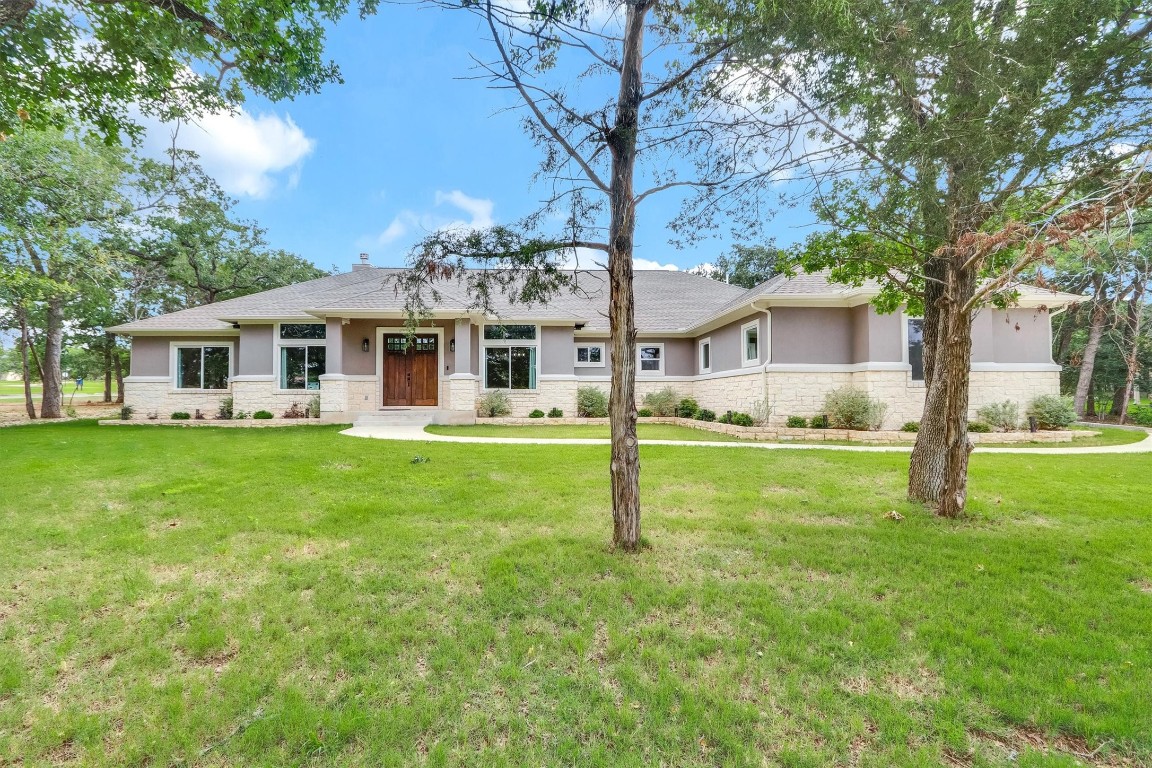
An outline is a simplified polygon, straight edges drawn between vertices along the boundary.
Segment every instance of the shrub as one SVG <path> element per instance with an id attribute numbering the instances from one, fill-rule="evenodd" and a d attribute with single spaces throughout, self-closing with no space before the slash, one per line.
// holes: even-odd
<path id="1" fill-rule="evenodd" d="M 585 386 L 577 388 L 577 416 L 588 418 L 602 418 L 608 416 L 608 395 L 601 390 L 592 386 Z"/>
<path id="2" fill-rule="evenodd" d="M 234 412 L 234 398 L 231 396 L 227 396 L 220 401 L 217 418 L 220 419 L 232 419 Z"/>
<path id="3" fill-rule="evenodd" d="M 697 401 L 691 398 L 685 398 L 680 401 L 675 410 L 675 415 L 683 418 L 694 419 L 699 409 Z"/>
<path id="4" fill-rule="evenodd" d="M 561 409 L 553 407 L 548 413 L 547 416 L 550 418 L 563 418 L 563 412 Z"/>
<path id="5" fill-rule="evenodd" d="M 789 416 L 786 420 L 786 426 L 789 428 L 805 428 L 807 425 L 807 421 L 804 417 L 798 416 Z"/>
<path id="6" fill-rule="evenodd" d="M 654 414 L 651 408 L 644 407 L 639 409 L 637 413 L 638 417 L 652 417 Z"/>
<path id="7" fill-rule="evenodd" d="M 190 414 L 187 412 L 173 412 L 170 417 L 173 420 L 187 420 L 191 418 Z"/>
<path id="8" fill-rule="evenodd" d="M 1152 427 L 1152 405 L 1138 405 L 1130 407 L 1128 414 L 1128 421 L 1133 424 Z"/>
<path id="9" fill-rule="evenodd" d="M 298 403 L 293 402 L 290 408 L 283 413 L 283 418 L 304 418 L 308 416 L 307 411 L 300 408 Z"/>
<path id="10" fill-rule="evenodd" d="M 809 424 L 809 428 L 816 429 L 828 429 L 830 425 L 828 415 L 819 415 L 811 417 Z"/>
<path id="11" fill-rule="evenodd" d="M 716 420 L 716 415 L 714 411 L 707 409 L 700 409 L 696 415 L 696 419 L 707 422 L 712 422 Z"/>
<path id="12" fill-rule="evenodd" d="M 755 424 L 752 416 L 746 413 L 734 412 L 731 416 L 731 423 L 734 425 L 746 427 L 751 427 Z"/>
<path id="13" fill-rule="evenodd" d="M 241 420 L 249 418 L 249 414 L 246 411 L 240 410 L 235 412 L 234 419 Z"/>
<path id="14" fill-rule="evenodd" d="M 68 406 L 65 411 L 67 417 L 72 418 L 76 418 L 78 414 L 77 410 L 72 406 Z"/>
<path id="15" fill-rule="evenodd" d="M 1007 400 L 1000 403 L 993 403 L 982 407 L 977 410 L 978 419 L 999 431 L 1012 431 L 1018 428 L 1020 421 L 1018 405 L 1014 401 Z"/>
<path id="16" fill-rule="evenodd" d="M 194 419 L 199 420 L 203 420 L 206 418 L 203 414 L 200 409 L 195 409 L 194 415 Z"/>
<path id="17" fill-rule="evenodd" d="M 120 410 L 120 420 L 130 420 L 133 414 L 134 410 L 132 406 L 124 405 Z"/>
<path id="18" fill-rule="evenodd" d="M 643 402 L 646 407 L 651 410 L 653 416 L 668 417 L 677 415 L 678 406 L 681 401 L 679 394 L 670 387 L 666 387 L 656 392 L 652 392 L 645 395 Z"/>
<path id="19" fill-rule="evenodd" d="M 915 433 L 919 431 L 920 423 L 919 421 L 908 421 L 901 426 L 900 431 L 905 432 Z"/>
<path id="20" fill-rule="evenodd" d="M 259 410 L 254 412 L 252 416 L 253 419 L 259 419 L 263 420 L 270 419 L 274 418 L 273 414 L 266 410 Z"/>
<path id="21" fill-rule="evenodd" d="M 308 416 L 311 418 L 320 418 L 321 414 L 321 402 L 320 395 L 315 395 L 309 400 L 307 408 Z"/>
<path id="22" fill-rule="evenodd" d="M 978 421 L 970 421 L 966 430 L 970 433 L 989 433 L 993 431 L 992 427 L 986 423 Z"/>
<path id="23" fill-rule="evenodd" d="M 887 411 L 887 405 L 878 400 L 873 399 L 864 391 L 850 386 L 830 391 L 825 400 L 825 406 L 831 425 L 836 428 L 856 430 L 878 430 Z"/>
<path id="24" fill-rule="evenodd" d="M 729 410 L 724 413 L 717 418 L 717 422 L 723 424 L 731 424 L 732 420 L 733 412 Z"/>
<path id="25" fill-rule="evenodd" d="M 544 410 L 535 409 L 529 413 L 529 418 L 544 418 L 545 414 Z"/>
<path id="26" fill-rule="evenodd" d="M 752 404 L 750 412 L 754 422 L 758 426 L 764 426 L 768 424 L 773 410 L 770 403 L 766 397 L 756 401 Z"/>
<path id="27" fill-rule="evenodd" d="M 511 412 L 511 405 L 508 395 L 504 392 L 500 390 L 492 390 L 484 393 L 480 398 L 478 405 L 478 414 L 482 417 L 499 417 L 508 416 Z"/>
<path id="28" fill-rule="evenodd" d="M 1072 398 L 1055 395 L 1042 395 L 1035 398 L 1030 405 L 1027 414 L 1036 418 L 1040 429 L 1049 430 L 1061 429 L 1071 424 L 1076 418 L 1075 408 Z"/>

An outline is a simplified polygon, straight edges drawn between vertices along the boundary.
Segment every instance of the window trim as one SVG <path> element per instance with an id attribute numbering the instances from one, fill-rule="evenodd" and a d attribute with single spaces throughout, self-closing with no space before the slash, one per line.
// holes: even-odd
<path id="1" fill-rule="evenodd" d="M 927 379 L 923 378 L 918 379 L 913 377 L 914 372 L 910 357 L 909 326 L 909 322 L 913 320 L 917 320 L 923 323 L 923 317 L 910 314 L 904 310 L 901 310 L 902 363 L 906 368 L 908 375 L 908 380 L 910 384 L 918 386 L 924 385 Z M 923 328 L 921 332 L 923 335 Z"/>
<path id="2" fill-rule="evenodd" d="M 746 368 L 759 365 L 762 358 L 764 357 L 762 339 L 764 335 L 761 331 L 759 318 L 758 318 L 741 325 L 740 331 L 741 357 L 742 367 Z M 757 333 L 757 354 L 755 358 L 751 359 L 747 358 L 747 332 L 752 329 L 755 329 Z"/>
<path id="3" fill-rule="evenodd" d="M 174 394 L 201 393 L 208 393 L 217 394 L 231 391 L 231 385 L 235 375 L 235 341 L 231 338 L 226 341 L 218 341 L 210 339 L 200 340 L 193 339 L 170 342 L 170 353 L 169 380 L 170 392 Z M 228 358 L 228 385 L 223 389 L 187 388 L 179 387 L 178 350 L 182 348 L 203 348 L 206 347 L 227 347 L 229 351 Z M 201 383 L 203 383 L 203 362 L 201 368 Z"/>
<path id="4" fill-rule="evenodd" d="M 712 342 L 711 337 L 706 337 L 698 340 L 697 345 L 698 369 L 700 374 L 707 374 L 712 372 L 713 352 L 711 348 Z M 705 365 L 704 352 L 706 346 L 708 349 L 708 356 L 707 365 Z M 663 358 L 663 353 L 660 357 Z"/>
<path id="5" fill-rule="evenodd" d="M 636 372 L 638 377 L 648 376 L 655 377 L 664 376 L 666 368 L 665 363 L 666 357 L 665 342 L 653 342 L 649 343 L 641 342 L 637 342 L 635 350 Z M 659 358 L 660 368 L 656 371 L 647 371 L 642 368 L 641 357 L 641 348 L 650 347 L 659 348 L 660 352 Z"/>
<path id="6" fill-rule="evenodd" d="M 541 326 L 537 323 L 517 322 L 511 321 L 498 323 L 488 322 L 480 323 L 479 334 L 480 346 L 478 364 L 481 389 L 486 391 L 495 389 L 507 392 L 538 392 L 540 387 L 542 368 Z M 535 387 L 524 389 L 518 389 L 498 387 L 498 388 L 489 387 L 487 381 L 486 353 L 488 348 L 510 348 L 513 347 L 535 347 L 535 370 L 532 378 L 535 382 Z M 526 339 L 485 339 L 485 326 L 509 326 L 517 325 L 531 326 L 535 328 L 535 338 L 530 340 Z"/>
<path id="7" fill-rule="evenodd" d="M 606 350 L 606 344 L 603 342 L 592 342 L 586 343 L 577 341 L 574 346 L 574 352 L 573 365 L 577 368 L 605 368 L 607 359 Z M 600 362 L 579 362 L 579 348 L 594 348 L 592 347 L 600 348 Z"/>
<path id="8" fill-rule="evenodd" d="M 316 325 L 327 326 L 326 322 L 294 322 L 275 323 L 273 329 L 273 380 L 275 393 L 280 394 L 319 393 L 323 386 L 321 382 L 319 388 L 314 390 L 306 389 L 287 389 L 281 387 L 282 357 L 282 347 L 299 347 L 320 346 L 325 347 L 327 352 L 328 343 L 327 332 L 324 339 L 281 339 L 281 326 L 286 324 L 291 325 Z M 327 374 L 327 356 L 325 362 L 325 374 Z"/>

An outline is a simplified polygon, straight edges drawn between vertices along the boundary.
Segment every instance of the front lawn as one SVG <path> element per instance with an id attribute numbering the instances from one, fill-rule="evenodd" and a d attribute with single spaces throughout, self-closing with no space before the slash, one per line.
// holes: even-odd
<path id="1" fill-rule="evenodd" d="M 1106 766 L 1152 762 L 1152 512 L 1150 455 L 973 455 L 971 520 L 944 522 L 903 501 L 906 455 L 643 446 L 646 551 L 634 556 L 611 554 L 606 446 L 524 446 L 374 441 L 340 436 L 337 427 L 258 429 L 103 428 L 76 422 L 3 429 L 0 444 L 0 764 L 171 765 L 505 765 L 1072 766 L 1078 754 Z"/>
<path id="2" fill-rule="evenodd" d="M 485 437 L 498 437 L 548 439 L 610 439 L 610 429 L 608 425 L 581 424 L 554 425 L 545 423 L 538 425 L 504 425 L 482 424 L 462 426 L 434 425 L 426 427 L 427 432 L 440 435 Z M 733 435 L 671 424 L 638 423 L 637 430 L 639 440 L 658 440 L 739 442 L 746 439 Z"/>

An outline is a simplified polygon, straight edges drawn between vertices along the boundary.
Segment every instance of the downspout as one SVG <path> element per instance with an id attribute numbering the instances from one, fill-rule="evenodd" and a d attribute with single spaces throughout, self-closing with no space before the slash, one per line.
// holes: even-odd
<path id="1" fill-rule="evenodd" d="M 771 354 L 772 350 L 771 337 L 772 332 L 771 323 L 771 316 L 770 309 L 765 306 L 759 306 L 756 300 L 752 300 L 751 307 L 755 310 L 762 311 L 765 315 L 766 321 L 765 348 L 767 351 L 764 361 L 760 367 L 762 382 L 762 396 L 769 409 L 773 407 L 769 400 L 769 381 L 767 368 L 771 361 Z M 771 415 L 771 410 L 769 410 L 769 419 Z"/>

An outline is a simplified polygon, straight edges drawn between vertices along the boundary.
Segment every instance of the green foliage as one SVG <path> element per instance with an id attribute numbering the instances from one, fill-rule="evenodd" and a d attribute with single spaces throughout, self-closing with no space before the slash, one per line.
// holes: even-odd
<path id="1" fill-rule="evenodd" d="M 993 430 L 992 426 L 986 423 L 978 421 L 969 421 L 967 427 L 967 431 L 971 433 L 991 433 Z"/>
<path id="2" fill-rule="evenodd" d="M 133 406 L 123 405 L 120 410 L 120 420 L 131 420 L 134 410 Z"/>
<path id="3" fill-rule="evenodd" d="M 1143 405 L 1131 406 L 1128 413 L 1128 421 L 1133 424 L 1144 426 L 1152 427 L 1152 405 Z"/>
<path id="4" fill-rule="evenodd" d="M 694 419 L 699 409 L 697 401 L 691 398 L 683 398 L 677 405 L 675 411 L 675 415 L 684 418 Z"/>
<path id="5" fill-rule="evenodd" d="M 1036 418 L 1040 429 L 1047 430 L 1063 429 L 1073 423 L 1076 419 L 1076 415 L 1073 398 L 1054 395 L 1042 395 L 1035 398 L 1030 404 L 1027 410 L 1028 416 Z"/>
<path id="6" fill-rule="evenodd" d="M 642 417 L 644 418 L 651 417 L 655 414 L 652 409 L 647 407 L 641 407 L 637 412 L 638 417 Z"/>
<path id="7" fill-rule="evenodd" d="M 562 418 L 564 414 L 560 408 L 553 407 L 547 414 L 548 418 Z"/>
<path id="8" fill-rule="evenodd" d="M 731 253 L 719 256 L 712 265 L 712 269 L 701 273 L 706 276 L 727 283 L 747 288 L 752 288 L 779 274 L 784 254 L 778 249 L 772 246 L 756 245 L 752 246 L 734 245 Z"/>
<path id="9" fill-rule="evenodd" d="M 311 418 L 321 418 L 321 399 L 320 395 L 314 395 L 309 401 L 307 406 L 308 416 Z"/>
<path id="10" fill-rule="evenodd" d="M 1007 400 L 1002 402 L 985 405 L 977 410 L 978 419 L 998 431 L 1006 432 L 1016 430 L 1020 424 L 1019 405 L 1012 401 Z"/>
<path id="11" fill-rule="evenodd" d="M 809 421 L 809 428 L 814 429 L 826 429 L 830 428 L 830 421 L 827 414 L 822 414 L 811 417 Z"/>
<path id="12" fill-rule="evenodd" d="M 876 430 L 880 428 L 887 410 L 887 405 L 879 400 L 871 398 L 866 392 L 851 386 L 847 386 L 830 391 L 825 398 L 824 408 L 832 428 L 856 430 Z"/>
<path id="13" fill-rule="evenodd" d="M 243 410 L 237 410 L 234 415 L 234 419 L 239 420 L 243 420 L 249 418 L 249 413 Z"/>
<path id="14" fill-rule="evenodd" d="M 170 417 L 173 420 L 189 420 L 191 417 L 188 412 L 179 411 L 177 412 L 173 412 Z"/>
<path id="15" fill-rule="evenodd" d="M 529 413 L 529 418 L 537 419 L 541 419 L 545 417 L 545 412 L 539 409 L 535 409 Z"/>
<path id="16" fill-rule="evenodd" d="M 608 416 L 608 395 L 597 387 L 591 386 L 582 386 L 577 389 L 577 416 L 584 418 L 602 418 Z"/>
<path id="17" fill-rule="evenodd" d="M 234 414 L 234 397 L 230 395 L 221 400 L 218 410 L 217 419 L 232 419 Z"/>
<path id="18" fill-rule="evenodd" d="M 903 424 L 899 430 L 903 432 L 916 433 L 919 431 L 920 425 L 920 421 L 908 421 Z"/>
<path id="19" fill-rule="evenodd" d="M 482 417 L 504 417 L 510 415 L 512 411 L 510 400 L 506 392 L 502 390 L 490 390 L 482 395 L 479 400 L 478 407 L 478 414 Z"/>
<path id="20" fill-rule="evenodd" d="M 701 409 L 696 412 L 696 419 L 707 422 L 712 422 L 716 420 L 716 415 L 714 411 L 707 409 Z"/>
<path id="21" fill-rule="evenodd" d="M 252 414 L 252 419 L 265 420 L 274 418 L 273 414 L 266 410 L 258 410 Z"/>
<path id="22" fill-rule="evenodd" d="M 677 408 L 681 401 L 681 397 L 673 388 L 669 386 L 655 392 L 651 392 L 645 395 L 643 401 L 645 407 L 649 409 L 654 416 L 665 417 L 677 416 Z"/>
<path id="23" fill-rule="evenodd" d="M 807 420 L 801 416 L 789 416 L 786 420 L 786 426 L 789 428 L 805 428 L 807 425 Z"/>
<path id="24" fill-rule="evenodd" d="M 748 414 L 739 412 L 733 412 L 731 415 L 731 424 L 744 427 L 750 427 L 754 426 L 754 420 L 752 416 Z"/>

